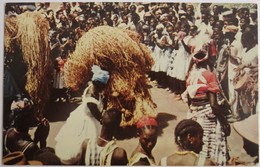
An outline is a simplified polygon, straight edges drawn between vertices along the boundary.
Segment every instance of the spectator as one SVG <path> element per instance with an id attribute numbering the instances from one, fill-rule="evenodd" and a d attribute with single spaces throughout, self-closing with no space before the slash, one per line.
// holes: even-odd
<path id="1" fill-rule="evenodd" d="M 244 115 L 243 119 L 244 118 L 256 113 L 257 109 L 258 97 L 257 99 L 258 89 L 257 91 L 258 80 L 256 79 L 258 75 L 258 56 L 256 40 L 255 34 L 249 31 L 250 32 L 245 32 L 243 33 L 241 41 L 244 48 L 241 54 L 241 62 L 236 70 L 241 73 L 243 72 L 247 75 L 249 76 L 246 81 L 246 82 L 243 87 L 238 88 L 237 86 L 238 81 L 241 79 L 238 75 L 235 79 L 235 87 L 239 89 L 237 89 L 239 96 L 240 104 L 243 104 L 242 107 Z"/>
<path id="2" fill-rule="evenodd" d="M 55 150 L 54 149 L 50 147 L 46 147 L 46 148 L 41 149 L 36 152 L 34 156 L 34 160 L 40 161 L 43 165 L 61 165 L 61 161 L 60 160 L 55 153 Z"/>
<path id="3" fill-rule="evenodd" d="M 34 166 L 39 165 L 43 165 L 40 161 L 34 160 L 30 160 L 28 161 L 25 156 L 23 152 L 19 151 L 15 151 L 17 152 L 14 152 L 4 156 L 3 159 L 3 164 L 6 165 L 32 165 Z"/>
<path id="4" fill-rule="evenodd" d="M 175 143 L 176 143 L 178 147 L 178 151 L 177 151 L 173 154 L 167 157 L 162 158 L 160 162 L 159 163 L 160 166 L 214 166 L 214 162 L 209 159 L 205 159 L 205 157 L 201 157 L 200 158 L 199 153 L 202 149 L 203 143 L 202 139 L 203 135 L 203 130 L 200 124 L 193 120 L 189 119 L 184 119 L 178 123 L 175 129 Z"/>
<path id="5" fill-rule="evenodd" d="M 120 23 L 119 16 L 117 14 L 113 14 L 115 15 L 112 15 L 113 27 L 118 27 L 119 23 Z"/>
<path id="6" fill-rule="evenodd" d="M 258 114 L 255 114 L 242 121 L 236 122 L 233 125 L 234 128 L 237 133 L 242 137 L 243 141 L 243 147 L 247 153 L 248 154 L 253 157 L 256 157 L 253 164 L 245 164 L 247 165 L 254 166 L 258 164 L 259 162 L 259 146 L 258 131 L 259 133 L 258 124 Z M 235 164 L 230 164 L 233 165 Z"/>
<path id="7" fill-rule="evenodd" d="M 47 119 L 43 118 L 39 121 L 34 118 L 33 103 L 30 99 L 23 95 L 17 95 L 17 97 L 13 102 L 11 106 L 11 110 L 10 119 L 11 125 L 9 129 L 5 132 L 3 136 L 4 138 L 4 146 L 5 150 L 7 153 L 11 153 L 17 151 L 22 151 L 24 154 L 27 160 L 32 160 L 34 155 L 40 149 L 37 145 L 38 142 L 40 142 L 40 148 L 45 148 L 46 146 L 46 140 L 48 136 L 49 132 L 49 123 Z M 35 126 L 37 125 L 37 128 L 34 135 L 34 139 L 33 140 L 29 134 L 29 128 Z"/>
<path id="8" fill-rule="evenodd" d="M 140 16 L 136 13 L 132 13 L 132 22 L 129 23 L 129 29 L 138 33 L 141 35 L 143 34 L 143 31 L 142 26 L 140 22 Z"/>
<path id="9" fill-rule="evenodd" d="M 54 11 L 50 9 L 51 10 L 47 10 L 46 12 L 48 21 L 49 21 L 50 28 L 51 30 L 55 30 L 56 28 L 56 22 L 54 14 Z"/>
<path id="10" fill-rule="evenodd" d="M 154 147 L 157 141 L 157 122 L 154 118 L 148 117 L 142 117 L 138 122 L 136 126 L 137 126 L 138 133 L 139 139 L 139 143 L 137 147 L 133 152 L 130 159 L 129 160 L 129 165 L 132 166 L 151 166 L 156 165 L 155 162 L 154 158 L 152 154 L 152 150 Z"/>
<path id="11" fill-rule="evenodd" d="M 118 26 L 118 28 L 127 29 L 128 29 L 128 17 L 125 15 L 123 15 L 121 19 L 121 21 Z"/>
<path id="12" fill-rule="evenodd" d="M 200 155 L 205 156 L 212 159 L 217 165 L 226 165 L 229 158 L 227 143 L 227 137 L 230 133 L 230 129 L 228 129 L 227 121 L 222 117 L 222 110 L 220 110 L 217 101 L 217 93 L 219 93 L 219 88 L 215 74 L 207 70 L 208 62 L 208 55 L 201 50 L 192 57 L 192 61 L 196 64 L 188 74 L 187 81 L 188 103 L 189 107 L 188 117 L 187 118 L 195 120 L 201 125 L 204 131 L 203 138 L 204 145 Z M 215 145 L 217 147 L 211 147 L 211 145 Z M 227 131 L 224 131 L 225 126 Z"/>

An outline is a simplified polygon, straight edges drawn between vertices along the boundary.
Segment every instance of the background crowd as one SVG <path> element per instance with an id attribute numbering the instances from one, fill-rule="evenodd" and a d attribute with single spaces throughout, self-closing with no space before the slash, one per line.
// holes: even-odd
<path id="1" fill-rule="evenodd" d="M 151 50 L 151 55 L 154 60 L 154 64 L 148 75 L 151 80 L 157 87 L 166 89 L 171 92 L 175 93 L 177 100 L 181 100 L 186 103 L 188 101 L 186 87 L 186 83 L 189 73 L 192 68 L 191 62 L 193 56 L 200 51 L 204 51 L 208 57 L 209 65 L 209 71 L 213 72 L 216 76 L 220 92 L 218 95 L 218 103 L 231 113 L 226 114 L 230 123 L 242 120 L 252 115 L 258 114 L 258 31 L 257 4 L 246 4 L 236 7 L 231 5 L 206 3 L 157 3 L 105 2 L 65 2 L 57 5 L 58 9 L 52 8 L 52 3 L 18 4 L 7 3 L 5 9 L 6 17 L 15 17 L 20 14 L 27 11 L 40 12 L 49 22 L 49 41 L 54 69 L 53 87 L 55 92 L 52 100 L 65 102 L 70 99 L 70 95 L 63 80 L 64 68 L 67 58 L 75 49 L 77 41 L 88 31 L 98 26 L 105 25 L 118 28 L 131 30 L 139 33 L 141 41 Z M 141 152 L 149 152 L 148 159 L 152 163 L 152 156 L 151 151 L 156 142 L 154 135 L 154 129 L 150 127 L 153 131 L 151 139 L 154 145 L 146 150 L 141 150 Z M 185 150 L 199 152 L 193 148 L 186 147 L 187 143 L 181 145 Z M 154 128 L 157 124 L 150 120 L 145 125 L 141 125 L 142 128 L 152 123 Z M 198 141 L 202 134 L 194 134 Z M 147 165 L 146 162 L 140 162 L 136 165 Z M 139 133 L 140 137 L 147 138 L 143 133 Z M 130 163 L 134 164 L 132 159 Z M 184 125 L 183 129 L 187 130 Z M 189 138 L 186 142 L 190 142 Z M 217 165 L 225 165 L 226 163 Z"/>

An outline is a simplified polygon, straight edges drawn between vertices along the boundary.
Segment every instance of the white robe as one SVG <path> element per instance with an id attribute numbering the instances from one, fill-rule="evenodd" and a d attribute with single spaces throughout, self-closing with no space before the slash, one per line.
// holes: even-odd
<path id="1" fill-rule="evenodd" d="M 63 126 L 61 128 L 55 139 L 57 143 L 55 147 L 55 151 L 56 155 L 60 158 L 62 163 L 70 165 L 75 164 L 79 159 L 81 155 L 81 147 L 84 140 L 87 139 L 97 138 L 99 134 L 101 129 L 101 125 L 99 121 L 91 114 L 90 110 L 87 106 L 87 103 L 91 102 L 97 104 L 97 105 L 101 112 L 102 106 L 102 102 L 101 97 L 99 97 L 99 101 L 96 99 L 90 96 L 85 96 L 85 92 L 91 87 L 89 86 L 84 92 L 83 97 L 82 104 L 79 105 L 70 115 Z"/>

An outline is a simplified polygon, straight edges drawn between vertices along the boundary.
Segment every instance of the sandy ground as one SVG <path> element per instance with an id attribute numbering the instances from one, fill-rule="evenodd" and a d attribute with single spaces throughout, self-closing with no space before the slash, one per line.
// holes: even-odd
<path id="1" fill-rule="evenodd" d="M 153 154 L 157 164 L 163 156 L 167 156 L 171 154 L 178 149 L 174 141 L 174 129 L 178 122 L 186 117 L 188 107 L 187 103 L 180 101 L 175 101 L 174 94 L 170 93 L 164 89 L 160 89 L 154 86 L 151 89 L 153 99 L 157 105 L 158 115 L 159 128 L 158 139 L 157 143 L 153 150 Z M 49 110 L 47 116 L 49 118 L 51 127 L 49 136 L 47 140 L 47 145 L 54 148 L 56 143 L 54 139 L 60 128 L 64 123 L 69 114 L 78 104 L 74 103 L 56 103 L 52 110 Z M 118 134 L 117 139 L 117 144 L 126 150 L 129 158 L 131 154 L 136 147 L 138 143 L 138 139 L 134 128 L 128 127 L 130 128 L 121 129 Z M 232 129 L 231 135 L 228 138 L 228 142 L 230 150 L 230 157 L 238 157 L 242 160 L 247 162 L 251 162 L 255 159 L 248 155 L 243 148 L 242 138 Z M 34 129 L 32 129 L 31 134 L 33 134 Z"/>

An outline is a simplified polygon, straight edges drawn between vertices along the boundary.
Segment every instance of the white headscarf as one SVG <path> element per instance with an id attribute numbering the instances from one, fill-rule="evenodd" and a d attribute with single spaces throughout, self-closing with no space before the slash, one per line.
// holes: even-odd
<path id="1" fill-rule="evenodd" d="M 109 72 L 101 69 L 99 66 L 95 65 L 94 66 L 93 64 L 92 69 L 93 74 L 92 81 L 98 81 L 105 84 L 108 82 L 109 76 Z"/>

